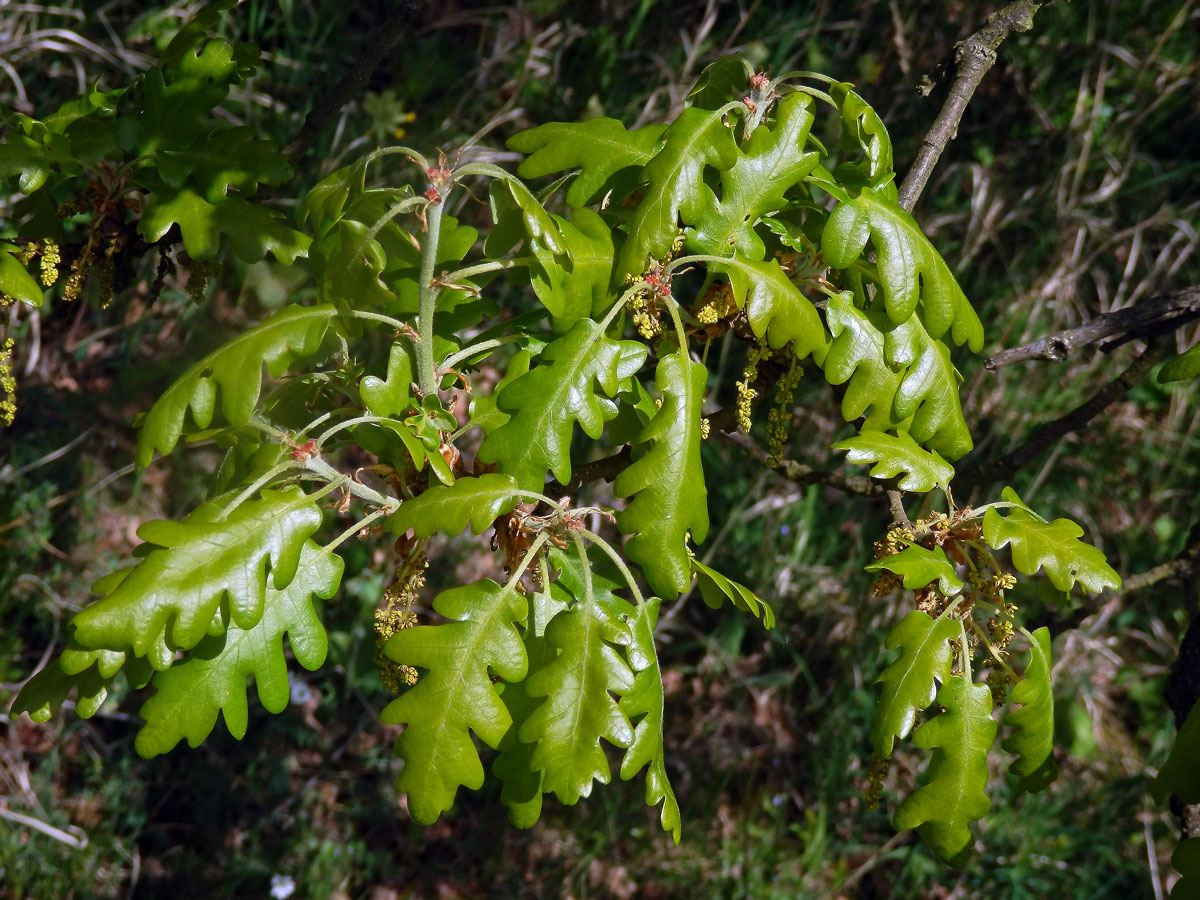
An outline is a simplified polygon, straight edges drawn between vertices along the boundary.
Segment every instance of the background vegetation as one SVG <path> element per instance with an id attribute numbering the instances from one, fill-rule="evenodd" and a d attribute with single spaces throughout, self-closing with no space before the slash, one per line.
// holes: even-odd
<path id="1" fill-rule="evenodd" d="M 769 634 L 739 617 L 683 601 L 663 612 L 669 729 L 686 836 L 678 849 L 658 832 L 636 786 L 616 784 L 575 809 L 551 808 L 534 831 L 512 830 L 491 789 L 461 798 L 456 814 L 425 830 L 396 806 L 395 768 L 374 661 L 371 614 L 389 574 L 360 546 L 346 546 L 349 586 L 327 606 L 331 664 L 293 687 L 293 705 L 279 717 L 253 712 L 246 742 L 220 736 L 147 763 L 133 754 L 135 698 L 117 697 L 92 721 L 0 719 L 0 808 L 54 825 L 63 839 L 0 818 L 0 897 L 263 896 L 291 880 L 297 897 L 855 897 L 1163 897 L 1176 824 L 1145 796 L 1173 732 L 1162 689 L 1195 598 L 1166 585 L 1104 596 L 1055 639 L 1061 779 L 1045 793 L 1015 798 L 998 772 L 976 860 L 964 873 L 947 870 L 863 803 L 872 687 L 897 601 L 868 599 L 863 566 L 889 512 L 816 486 L 801 487 L 751 464 L 739 446 L 710 441 L 727 477 L 709 493 L 716 530 L 702 551 L 772 601 L 780 624 Z M 1031 33 L 1006 42 L 916 212 L 986 322 L 989 354 L 1200 280 L 1200 11 L 1193 1 L 1077 0 L 1046 5 Z M 453 151 L 472 138 L 479 157 L 510 164 L 503 140 L 532 123 L 605 114 L 643 125 L 676 110 L 705 62 L 735 49 L 775 72 L 806 67 L 855 81 L 889 126 L 902 172 L 941 104 L 955 44 L 980 25 L 989 5 L 943 0 L 786 3 L 526 0 L 495 6 L 439 2 L 413 8 L 404 32 L 360 93 L 317 138 L 277 202 L 284 210 L 311 184 L 380 141 Z M 190 301 L 182 272 L 152 306 L 145 302 L 150 272 L 108 307 L 62 303 L 14 318 L 20 387 L 18 423 L 0 435 L 0 699 L 7 700 L 60 637 L 59 622 L 87 600 L 89 582 L 132 548 L 137 524 L 193 506 L 204 494 L 205 450 L 134 473 L 131 421 L 187 361 L 306 287 L 301 270 L 231 261 L 203 304 Z M 1013 477 L 1014 488 L 1042 510 L 1075 517 L 1123 575 L 1145 571 L 1178 553 L 1197 513 L 1200 419 L 1194 386 L 1143 382 L 1079 435 L 1065 438 Z M 111 89 L 147 64 L 198 4 L 72 2 L 0 5 L 0 108 L 44 113 L 97 81 Z M 224 23 L 227 36 L 259 43 L 267 57 L 257 77 L 231 98 L 226 114 L 286 146 L 329 84 L 354 67 L 396 14 L 390 1 L 246 0 Z M 1037 424 L 1065 414 L 1129 362 L 1130 347 L 991 371 L 963 358 L 964 404 L 982 460 L 1019 443 Z M 845 429 L 826 390 L 800 388 L 793 433 L 832 441 Z M 445 548 L 430 587 L 476 565 L 466 549 Z M 888 783 L 911 782 L 918 760 L 899 754 Z"/>

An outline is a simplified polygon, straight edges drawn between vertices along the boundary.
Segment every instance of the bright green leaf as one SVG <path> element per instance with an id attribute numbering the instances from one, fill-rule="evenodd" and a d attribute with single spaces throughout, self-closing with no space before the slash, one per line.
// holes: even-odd
<path id="1" fill-rule="evenodd" d="M 397 339 L 390 349 L 386 376 L 383 380 L 376 376 L 366 376 L 360 381 L 359 392 L 365 408 L 374 416 L 393 417 L 405 412 L 412 404 L 413 367 L 411 355 L 405 341 Z"/>
<path id="2" fill-rule="evenodd" d="M 822 363 L 826 379 L 832 386 L 849 382 L 842 398 L 841 411 L 846 421 L 852 421 L 874 407 L 871 419 L 884 418 L 890 425 L 895 397 L 901 380 L 901 373 L 888 364 L 884 351 L 885 336 L 867 314 L 857 308 L 849 292 L 842 292 L 829 299 L 827 306 L 827 322 L 833 341 Z"/>
<path id="3" fill-rule="evenodd" d="M 687 547 L 688 534 L 697 545 L 706 538 L 709 524 L 704 473 L 700 457 L 702 404 L 708 369 L 679 352 L 661 357 L 657 369 L 655 386 L 662 396 L 662 407 L 641 433 L 637 443 L 646 447 L 645 452 L 617 476 L 612 489 L 618 497 L 634 497 L 627 507 L 617 514 L 617 524 L 622 533 L 634 535 L 625 546 L 626 555 L 641 566 L 654 593 L 670 599 L 686 590 L 691 580 L 691 565 Z"/>
<path id="4" fill-rule="evenodd" d="M 662 804 L 660 823 L 664 831 L 670 832 L 677 846 L 681 836 L 681 819 L 679 807 L 666 770 L 664 746 L 664 692 L 661 673 L 654 642 L 654 633 L 660 602 L 659 598 L 649 598 L 636 612 L 630 623 L 631 637 L 629 655 L 635 673 L 632 687 L 619 700 L 618 709 L 634 725 L 633 738 L 621 762 L 620 777 L 627 781 L 646 766 L 645 802 L 652 807 Z"/>
<path id="5" fill-rule="evenodd" d="M 705 172 L 710 166 L 722 171 L 733 166 L 739 156 L 732 132 L 718 112 L 693 107 L 684 109 L 663 135 L 665 145 L 642 170 L 641 179 L 647 188 L 629 223 L 627 237 L 618 255 L 617 276 L 639 275 L 646 270 L 648 258 L 662 259 L 667 256 L 677 238 L 680 216 L 686 224 L 696 224 L 705 214 Z"/>
<path id="6" fill-rule="evenodd" d="M 710 267 L 715 271 L 729 276 L 735 302 L 744 309 L 753 333 L 774 348 L 781 348 L 791 340 L 795 354 L 799 359 L 809 355 L 822 359 L 825 355 L 829 339 L 814 306 L 788 277 L 775 259 L 755 263 L 739 257 Z"/>
<path id="7" fill-rule="evenodd" d="M 263 365 L 272 377 L 280 377 L 295 359 L 311 356 L 317 352 L 336 313 L 332 305 L 312 307 L 289 306 L 257 326 L 242 333 L 199 361 L 164 392 L 145 417 L 139 434 L 137 460 L 140 467 L 149 465 L 155 451 L 165 455 L 172 451 L 183 431 L 185 417 L 189 408 L 197 428 L 206 429 L 214 419 L 219 387 L 221 412 L 228 423 L 237 426 L 245 425 L 252 415 L 261 391 Z"/>
<path id="8" fill-rule="evenodd" d="M 19 260 L 6 249 L 0 248 L 0 292 L 20 301 L 35 307 L 41 307 L 44 296 L 42 288 Z"/>
<path id="9" fill-rule="evenodd" d="M 450 486 L 434 485 L 415 498 L 405 501 L 389 521 L 388 527 L 392 533 L 403 534 L 411 528 L 419 538 L 426 538 L 438 531 L 450 536 L 461 533 L 469 523 L 474 534 L 481 534 L 501 516 L 513 510 L 522 495 L 515 478 L 509 475 L 491 473 L 476 477 L 460 477 Z"/>
<path id="10" fill-rule="evenodd" d="M 693 557 L 690 562 L 703 600 L 710 608 L 719 609 L 722 605 L 724 599 L 728 599 L 734 607 L 749 613 L 762 621 L 764 628 L 774 628 L 775 620 L 774 612 L 767 603 L 747 588 Z"/>
<path id="11" fill-rule="evenodd" d="M 947 488 L 955 470 L 935 451 L 928 451 L 919 446 L 906 431 L 901 430 L 895 436 L 876 430 L 864 429 L 860 434 L 832 445 L 833 449 L 847 451 L 847 462 L 861 464 L 876 463 L 869 473 L 873 478 L 886 479 L 905 474 L 897 485 L 902 491 L 927 492 L 937 487 Z"/>
<path id="12" fill-rule="evenodd" d="M 988 508 L 984 514 L 983 535 L 989 546 L 998 550 L 1010 544 L 1014 566 L 1023 574 L 1032 575 L 1043 568 L 1054 587 L 1062 591 L 1070 591 L 1076 581 L 1088 592 L 1097 593 L 1107 588 L 1117 589 L 1121 583 L 1120 576 L 1109 566 L 1101 551 L 1077 539 L 1084 533 L 1082 528 L 1071 520 L 1060 518 L 1050 524 L 1031 510 L 1009 486 L 1002 491 L 1002 499 L 1013 505 L 1006 518 L 995 508 Z"/>
<path id="13" fill-rule="evenodd" d="M 295 576 L 283 589 L 268 589 L 261 618 L 247 630 L 231 622 L 223 635 L 205 637 L 184 660 L 155 675 L 151 685 L 157 690 L 138 711 L 145 723 L 135 739 L 137 753 L 147 758 L 168 752 L 183 738 L 194 748 L 204 741 L 214 728 L 221 713 L 231 735 L 240 740 L 247 729 L 247 677 L 253 675 L 263 708 L 279 714 L 289 702 L 290 688 L 282 640 L 286 632 L 295 658 L 308 671 L 323 665 L 327 649 L 326 633 L 313 607 L 312 597 L 331 598 L 339 587 L 343 566 L 342 559 L 311 542 L 304 544 Z"/>
<path id="14" fill-rule="evenodd" d="M 549 123 L 519 133 L 507 141 L 508 148 L 529 155 L 517 169 L 521 178 L 533 178 L 577 168 L 582 169 L 567 191 L 566 200 L 570 208 L 582 208 L 593 202 L 615 174 L 630 167 L 641 168 L 653 158 L 659 147 L 665 126 L 654 126 L 628 131 L 621 122 L 610 118 L 594 118 L 583 122 L 571 123 Z"/>
<path id="15" fill-rule="evenodd" d="M 901 647 L 901 653 L 876 680 L 883 685 L 877 705 L 871 732 L 871 740 L 875 755 L 881 758 L 890 758 L 896 740 L 905 738 L 915 724 L 917 713 L 929 706 L 936 695 L 938 682 L 944 683 L 950 674 L 951 648 L 949 641 L 958 637 L 961 631 L 960 624 L 948 617 L 933 620 L 923 611 L 914 610 L 892 629 L 887 638 L 886 648 Z"/>
<path id="16" fill-rule="evenodd" d="M 1018 756 L 1009 769 L 1020 778 L 1019 789 L 1034 792 L 1044 789 L 1058 776 L 1058 766 L 1053 754 L 1054 720 L 1054 702 L 1050 678 L 1051 668 L 1050 634 L 1048 628 L 1040 627 L 1030 635 L 1030 659 L 1020 680 L 1011 690 L 1011 701 L 1022 708 L 1010 710 L 1001 721 L 1013 733 L 1001 742 L 1002 748 Z"/>
<path id="17" fill-rule="evenodd" d="M 892 324 L 906 323 L 921 302 L 924 324 L 933 338 L 940 339 L 949 329 L 956 344 L 967 344 L 975 353 L 982 347 L 983 333 L 979 320 L 941 256 L 924 235 L 911 215 L 878 192 L 866 191 L 836 208 L 826 224 L 821 243 L 824 258 L 835 268 L 849 268 L 865 248 L 863 221 L 868 224 L 884 306 Z M 843 212 L 841 206 L 852 207 Z"/>
<path id="18" fill-rule="evenodd" d="M 937 695 L 936 702 L 944 708 L 941 713 L 923 724 L 913 736 L 914 746 L 934 752 L 925 776 L 926 783 L 906 799 L 896 811 L 893 822 L 898 829 L 917 828 L 924 842 L 943 860 L 953 866 L 961 866 L 969 854 L 973 838 L 968 824 L 988 813 L 991 803 L 985 792 L 988 777 L 987 756 L 995 738 L 998 723 L 991 717 L 991 693 L 988 686 L 972 684 L 964 677 L 955 675 L 947 680 Z"/>
<path id="19" fill-rule="evenodd" d="M 545 347 L 535 367 L 506 386 L 497 399 L 502 410 L 511 412 L 513 417 L 487 436 L 479 450 L 480 460 L 499 463 L 502 472 L 513 475 L 523 489 L 541 491 L 547 470 L 563 485 L 571 478 L 570 445 L 575 422 L 592 439 L 600 438 L 604 423 L 616 415 L 616 404 L 595 392 L 593 382 L 609 397 L 616 397 L 621 381 L 631 376 L 641 367 L 647 351 L 644 345 L 635 341 L 614 341 L 605 336 L 599 324 L 591 320 L 581 320 L 567 333 Z"/>
<path id="20" fill-rule="evenodd" d="M 1170 896 L 1171 900 L 1193 900 L 1200 891 L 1200 837 L 1192 836 L 1181 841 L 1172 854 L 1171 865 L 1182 877 L 1173 888 Z"/>
<path id="21" fill-rule="evenodd" d="M 442 592 L 433 602 L 434 610 L 451 621 L 436 626 L 418 626 L 400 631 L 389 639 L 383 650 L 395 662 L 428 670 L 411 689 L 390 703 L 380 715 L 383 722 L 408 726 L 396 741 L 395 753 L 405 762 L 396 786 L 408 795 L 409 812 L 418 823 L 431 824 L 452 806 L 459 785 L 475 790 L 483 785 L 484 771 L 471 735 L 472 731 L 490 747 L 496 748 L 513 722 L 491 679 L 491 671 L 507 682 L 521 681 L 527 674 L 527 657 L 517 626 L 528 618 L 527 599 L 518 591 L 486 579 Z"/>
<path id="22" fill-rule="evenodd" d="M 269 573 L 275 590 L 285 589 L 295 574 L 304 543 L 321 526 L 321 510 L 301 489 L 294 488 L 263 491 L 260 499 L 248 500 L 226 515 L 224 506 L 214 502 L 200 507 L 179 523 L 161 519 L 142 525 L 137 534 L 147 543 L 142 560 L 106 595 L 74 616 L 75 638 L 83 648 L 131 651 L 139 656 L 151 655 L 156 668 L 166 668 L 172 657 L 158 658 L 162 650 L 192 649 L 212 627 L 218 611 L 227 609 L 229 619 L 244 631 L 257 624 L 263 613 Z"/>
<path id="23" fill-rule="evenodd" d="M 902 576 L 904 587 L 910 589 L 921 589 L 937 581 L 939 592 L 946 597 L 956 595 L 964 586 L 942 548 L 929 549 L 913 543 L 898 553 L 883 557 L 866 566 L 867 571 L 887 570 Z"/>
<path id="24" fill-rule="evenodd" d="M 576 600 L 573 606 L 551 619 L 544 638 L 558 653 L 544 667 L 529 674 L 525 688 L 531 696 L 547 698 L 528 716 L 519 733 L 520 741 L 535 744 L 530 761 L 533 768 L 543 773 L 543 791 L 552 793 L 567 806 L 590 794 L 594 782 L 608 783 L 611 776 L 602 740 L 619 747 L 628 748 L 635 737 L 629 719 L 619 708 L 614 696 L 626 695 L 634 686 L 634 675 L 618 649 L 631 643 L 629 628 L 622 619 L 632 611 L 629 603 L 612 593 L 622 585 L 593 572 L 588 575 L 578 561 L 558 553 L 551 555 L 562 570 L 558 583 Z"/>
<path id="25" fill-rule="evenodd" d="M 786 96 L 776 105 L 774 129 L 764 125 L 755 130 L 733 166 L 720 172 L 720 199 L 706 186 L 703 190 L 706 208 L 687 236 L 687 246 L 691 252 L 724 256 L 735 254 L 752 261 L 762 260 L 766 254 L 763 242 L 753 228 L 763 215 L 785 207 L 788 202 L 785 193 L 812 172 L 820 159 L 816 152 L 802 153 L 813 119 L 812 99 L 808 94 L 797 92 Z"/>

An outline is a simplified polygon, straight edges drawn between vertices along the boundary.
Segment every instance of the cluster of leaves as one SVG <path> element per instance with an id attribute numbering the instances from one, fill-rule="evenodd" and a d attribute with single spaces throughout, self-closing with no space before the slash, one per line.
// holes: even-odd
<path id="1" fill-rule="evenodd" d="M 658 608 L 697 587 L 708 604 L 730 603 L 772 625 L 773 613 L 753 592 L 692 557 L 709 530 L 703 459 L 709 343 L 732 331 L 758 360 L 769 354 L 810 364 L 841 396 L 841 414 L 860 431 L 837 447 L 908 492 L 948 491 L 955 461 L 971 448 L 950 347 L 981 348 L 983 328 L 945 263 L 898 202 L 885 126 L 849 85 L 804 72 L 768 78 L 737 58 L 710 65 L 673 123 L 630 130 L 613 118 L 543 125 L 514 136 L 509 146 L 527 155 L 516 176 L 490 164 L 432 161 L 405 147 L 376 152 L 324 179 L 302 202 L 297 232 L 227 191 L 287 177 L 273 148 L 207 118 L 233 78 L 246 74 L 249 52 L 203 38 L 213 3 L 138 83 L 50 124 L 32 122 L 0 149 L 1 172 L 28 193 L 117 157 L 125 187 L 146 196 L 136 227 L 150 241 L 178 223 L 189 255 L 207 257 L 226 233 L 244 253 L 307 257 L 319 304 L 287 307 L 193 365 L 142 419 L 137 463 L 174 452 L 182 440 L 212 440 L 227 451 L 207 502 L 182 521 L 145 524 L 136 563 L 99 581 L 99 598 L 70 621 L 66 651 L 26 685 L 15 708 L 45 720 L 74 690 L 78 712 L 94 714 L 117 674 L 151 689 L 136 747 L 147 757 L 206 739 L 220 714 L 237 738 L 247 730 L 246 676 L 253 674 L 264 708 L 278 712 L 288 697 L 283 635 L 301 666 L 317 668 L 327 652 L 319 605 L 339 588 L 341 542 L 384 530 L 403 568 L 424 552 L 430 536 L 493 531 L 503 580 L 482 579 L 437 594 L 434 621 L 396 630 L 382 647 L 386 658 L 418 674 L 382 716 L 405 727 L 395 749 L 405 764 L 398 783 L 416 820 L 431 823 L 486 777 L 476 738 L 496 751 L 492 764 L 514 823 L 532 825 L 548 792 L 569 805 L 612 778 L 605 744 L 621 750 L 621 778 L 645 771 L 646 799 L 678 841 L 681 826 L 663 748 L 663 687 L 653 642 Z M 968 823 L 986 812 L 986 758 L 997 730 L 992 699 L 1020 704 L 1003 719 L 1021 783 L 1034 790 L 1053 777 L 1049 644 L 1044 630 L 1027 635 L 1032 658 L 1019 679 L 1003 659 L 1015 626 L 1004 574 L 991 551 L 1009 547 L 1018 572 L 1045 571 L 1057 589 L 1112 587 L 1118 579 L 1070 521 L 1045 522 L 1011 493 L 980 511 L 958 510 L 891 534 L 875 564 L 917 591 L 917 605 L 888 639 L 902 654 L 882 675 L 873 750 L 885 760 L 931 704 L 942 708 L 913 738 L 933 753 L 926 780 L 896 811 L 897 827 L 915 827 L 942 858 L 959 863 L 971 845 Z M 628 461 L 611 483 L 619 511 L 579 504 L 573 477 L 602 445 Z M 537 309 L 490 324 L 499 307 L 484 292 L 499 273 L 530 290 Z M 485 238 L 450 212 L 477 179 L 487 180 L 491 226 Z M 368 189 L 367 168 L 380 157 L 399 154 L 416 165 L 416 183 Z M 810 131 L 821 110 L 841 120 L 841 143 L 832 153 Z M 35 303 L 20 259 L 5 255 L 13 296 Z M 992 688 L 973 681 L 972 646 L 996 662 Z M 374 458 L 349 477 L 331 463 L 345 447 Z M 331 540 L 321 529 L 327 517 L 358 511 L 355 522 Z M 990 603 L 996 613 L 985 629 L 971 620 L 973 607 Z M 598 531 L 607 520 L 626 541 L 621 554 Z M 471 374 L 486 366 L 500 374 L 491 389 Z M 702 269 L 699 287 L 675 275 Z M 555 178 L 536 193 L 523 179 Z M 153 112 L 169 101 L 171 126 Z"/>
<path id="2" fill-rule="evenodd" d="M 160 270 L 170 266 L 169 247 L 180 240 L 193 262 L 215 259 L 223 241 L 245 262 L 259 261 L 269 252 L 287 264 L 306 253 L 310 238 L 282 222 L 281 215 L 251 201 L 261 185 L 281 185 L 292 178 L 291 166 L 271 141 L 255 138 L 252 127 L 237 127 L 214 114 L 234 87 L 253 75 L 260 58 L 257 46 L 207 37 L 223 9 L 233 6 L 236 0 L 218 0 L 207 5 L 167 46 L 158 62 L 126 86 L 106 91 L 96 87 L 39 120 L 13 112 L 7 123 L 13 131 L 0 146 L 0 179 L 14 179 L 24 197 L 13 212 L 21 224 L 19 240 L 0 240 L 0 294 L 37 307 L 43 300 L 43 286 L 52 286 L 66 272 L 61 289 L 66 300 L 78 296 L 91 272 L 96 271 L 100 301 L 106 304 L 129 279 L 148 246 L 167 238 L 160 250 Z M 42 257 L 40 280 L 29 273 L 25 264 L 38 254 Z"/>

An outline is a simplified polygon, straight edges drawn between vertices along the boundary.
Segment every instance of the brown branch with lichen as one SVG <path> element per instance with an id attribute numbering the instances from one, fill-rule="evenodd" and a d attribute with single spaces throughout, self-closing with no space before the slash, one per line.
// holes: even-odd
<path id="1" fill-rule="evenodd" d="M 1064 360 L 1081 347 L 1108 339 L 1100 348 L 1105 353 L 1131 340 L 1169 333 L 1200 317 L 1200 285 L 1157 296 L 1137 305 L 1101 315 L 1075 328 L 1066 330 L 1019 347 L 1004 349 L 985 360 L 985 367 L 992 370 L 1028 360 Z"/>
<path id="2" fill-rule="evenodd" d="M 1044 5 L 1044 0 L 1017 0 L 989 16 L 985 26 L 957 46 L 955 55 L 956 73 L 944 105 L 922 142 L 916 158 L 899 189 L 898 200 L 903 209 L 911 211 L 927 183 L 942 153 L 950 141 L 956 137 L 958 126 L 966 107 L 983 78 L 995 63 L 997 49 L 1011 33 L 1030 31 L 1035 13 Z"/>

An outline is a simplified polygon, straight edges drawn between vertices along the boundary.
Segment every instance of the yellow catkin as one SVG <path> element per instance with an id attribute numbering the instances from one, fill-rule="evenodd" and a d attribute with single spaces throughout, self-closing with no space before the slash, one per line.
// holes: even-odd
<path id="1" fill-rule="evenodd" d="M 414 668 L 397 662 L 384 653 L 384 647 L 388 640 L 399 631 L 417 625 L 417 617 L 411 610 L 419 589 L 425 584 L 424 571 L 427 566 L 427 559 L 423 555 L 407 562 L 397 571 L 395 578 L 383 593 L 383 606 L 374 613 L 374 628 L 376 632 L 376 660 L 381 682 L 386 690 L 397 694 L 403 686 L 416 684 L 418 674 Z"/>
<path id="2" fill-rule="evenodd" d="M 51 239 L 46 239 L 41 245 L 40 277 L 42 285 L 48 288 L 57 282 L 59 275 L 58 265 L 61 261 L 60 249 L 56 242 Z"/>
<path id="3" fill-rule="evenodd" d="M 6 338 L 0 346 L 0 396 L 0 424 L 9 426 L 13 424 L 17 410 L 16 397 L 16 382 L 13 372 L 13 363 L 12 356 L 15 345 L 13 338 Z"/>
<path id="4" fill-rule="evenodd" d="M 793 401 L 795 390 L 803 373 L 795 356 L 792 354 L 788 372 L 777 382 L 773 408 L 768 417 L 768 454 L 767 467 L 774 469 L 781 465 L 788 436 L 788 427 L 791 421 Z"/>
<path id="5" fill-rule="evenodd" d="M 751 410 L 758 393 L 753 385 L 757 378 L 757 372 L 758 364 L 771 356 L 771 350 L 762 344 L 758 344 L 750 353 L 748 361 L 742 372 L 742 379 L 736 383 L 737 394 L 736 405 L 736 419 L 738 428 L 744 432 L 749 432 L 751 425 Z"/>

